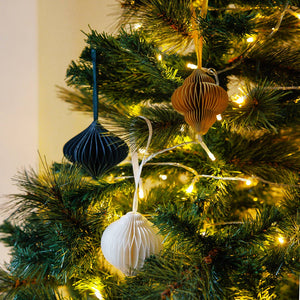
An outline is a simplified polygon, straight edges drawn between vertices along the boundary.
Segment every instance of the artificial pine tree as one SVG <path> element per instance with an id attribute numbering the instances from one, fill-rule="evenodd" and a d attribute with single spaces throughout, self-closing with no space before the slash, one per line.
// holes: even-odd
<path id="1" fill-rule="evenodd" d="M 91 49 L 95 49 L 97 54 L 97 87 L 99 91 L 99 110 L 100 122 L 107 130 L 123 139 L 132 151 L 127 159 L 97 178 L 93 177 L 79 164 L 71 164 L 67 160 L 48 166 L 44 161 L 44 169 L 38 172 L 28 170 L 16 178 L 21 193 L 10 197 L 13 208 L 11 217 L 1 225 L 2 239 L 11 249 L 12 259 L 0 273 L 0 285 L 1 299 L 250 299 L 298 299 L 300 219 L 299 214 L 299 115 L 300 45 L 299 0 L 267 0 L 263 1 L 251 0 L 201 0 L 119 0 L 123 12 L 120 18 L 119 34 L 98 33 L 96 27 L 85 33 L 87 45 L 78 60 L 72 61 L 67 71 L 66 81 L 71 89 L 60 89 L 60 97 L 69 103 L 72 109 L 88 113 L 92 112 L 93 73 Z M 107 226 L 132 210 L 132 198 L 138 211 L 156 227 L 163 240 L 163 250 L 147 257 L 140 267 L 127 276 L 108 263 L 101 252 L 101 237 Z M 222 115 L 222 120 L 213 123 L 205 134 L 204 130 L 193 131 L 171 104 L 171 97 L 193 71 L 186 65 L 201 69 L 209 80 L 226 90 L 229 96 L 229 105 Z M 189 98 L 184 102 L 196 111 L 193 116 L 185 118 L 193 123 L 202 122 L 209 97 L 198 96 L 203 89 L 193 87 L 190 91 L 197 99 L 196 104 Z M 211 160 L 203 148 L 203 140 L 213 155 Z"/>

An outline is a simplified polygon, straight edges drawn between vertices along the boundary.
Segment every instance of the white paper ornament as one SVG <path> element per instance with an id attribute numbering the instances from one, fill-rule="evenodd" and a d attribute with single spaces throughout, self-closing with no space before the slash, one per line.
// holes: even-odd
<path id="1" fill-rule="evenodd" d="M 126 275 L 134 275 L 135 271 L 139 269 L 143 266 L 145 258 L 146 258 L 153 254 L 157 254 L 162 248 L 162 237 L 158 235 L 157 230 L 147 219 L 137 212 L 129 212 L 118 220 L 109 225 L 105 230 L 102 236 L 101 243 L 102 252 L 107 261 L 120 270 Z"/>

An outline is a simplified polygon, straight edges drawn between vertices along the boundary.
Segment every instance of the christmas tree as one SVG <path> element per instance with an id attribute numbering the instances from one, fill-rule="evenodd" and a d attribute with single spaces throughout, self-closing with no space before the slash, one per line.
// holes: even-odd
<path id="1" fill-rule="evenodd" d="M 11 247 L 11 261 L 0 272 L 0 299 L 266 299 L 298 299 L 300 262 L 299 173 L 300 165 L 299 142 L 300 16 L 299 1 L 267 0 L 263 1 L 189 0 L 119 0 L 122 10 L 116 34 L 99 33 L 95 27 L 86 32 L 86 47 L 78 58 L 71 62 L 66 75 L 67 88 L 59 88 L 60 97 L 74 110 L 95 114 L 93 123 L 64 146 L 65 160 L 50 165 L 42 158 L 43 167 L 40 171 L 26 170 L 16 178 L 21 193 L 11 196 L 12 214 L 1 226 L 1 240 Z"/>

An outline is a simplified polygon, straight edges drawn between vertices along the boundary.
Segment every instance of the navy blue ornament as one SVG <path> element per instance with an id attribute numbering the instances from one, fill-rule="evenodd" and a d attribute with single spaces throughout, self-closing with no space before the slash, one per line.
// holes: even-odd
<path id="1" fill-rule="evenodd" d="M 98 99 L 96 75 L 96 50 L 92 48 L 93 72 L 93 79 L 94 83 L 93 90 L 93 104 L 94 120 L 90 126 L 66 143 L 63 148 L 63 152 L 66 158 L 73 163 L 78 163 L 84 167 L 84 168 L 92 177 L 97 178 L 113 167 L 117 165 L 127 157 L 129 150 L 127 144 L 121 139 L 104 128 L 98 121 Z"/>

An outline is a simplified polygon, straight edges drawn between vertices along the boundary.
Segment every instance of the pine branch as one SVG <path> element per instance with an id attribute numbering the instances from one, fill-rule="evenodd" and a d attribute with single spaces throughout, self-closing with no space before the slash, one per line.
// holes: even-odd
<path id="1" fill-rule="evenodd" d="M 190 24 L 191 18 L 190 1 L 188 0 L 171 2 L 166 0 L 149 0 L 145 1 L 142 1 L 133 6 L 122 5 L 124 10 L 121 17 L 120 22 L 122 24 L 126 23 L 132 25 L 132 26 L 137 23 L 141 25 L 143 31 L 147 36 L 151 36 L 151 39 L 158 45 L 162 46 L 162 45 L 166 46 L 171 50 L 184 50 L 188 48 L 192 41 L 191 25 Z"/>
<path id="2" fill-rule="evenodd" d="M 173 144 L 174 137 L 178 135 L 179 131 L 183 136 L 186 134 L 183 130 L 185 129 L 185 123 L 183 117 L 178 113 L 169 105 L 161 104 L 163 105 L 151 105 L 147 103 L 145 105 L 140 107 L 137 111 L 132 113 L 126 117 L 119 115 L 111 116 L 114 118 L 111 124 L 107 118 L 107 128 L 119 136 L 121 136 L 133 149 L 145 147 L 149 134 L 149 130 L 147 125 L 144 120 L 137 116 L 143 116 L 150 120 L 153 130 L 152 140 L 149 151 L 153 152 L 166 147 L 172 143 Z M 117 123 L 117 127 L 113 125 Z M 117 130 L 119 126 L 120 130 Z"/>
<path id="3" fill-rule="evenodd" d="M 291 44 L 294 43 L 298 43 L 297 35 L 299 35 L 299 20 L 290 14 L 286 13 L 283 18 L 279 28 L 275 35 L 275 38 L 270 41 L 280 47 L 283 43 L 287 43 Z M 264 35 L 267 37 L 268 33 L 276 27 L 276 23 L 280 16 L 280 11 L 274 12 L 276 13 L 269 15 L 271 14 L 261 16 L 257 19 L 256 30 L 260 36 Z"/>
<path id="4" fill-rule="evenodd" d="M 281 183 L 295 184 L 297 180 L 297 173 L 299 169 L 299 151 L 292 141 L 281 139 L 280 135 L 270 135 L 266 134 L 261 137 L 250 139 L 248 138 L 244 138 L 240 135 L 230 134 L 229 140 L 227 144 L 223 149 L 219 149 L 223 154 L 227 162 L 236 166 L 243 172 L 250 175 L 254 174 L 257 176 L 270 181 Z M 292 173 L 294 177 L 293 181 L 291 178 Z"/>
<path id="5" fill-rule="evenodd" d="M 175 253 L 169 250 L 169 252 L 160 257 L 150 257 L 145 263 L 143 270 L 135 277 L 126 279 L 126 285 L 121 286 L 123 299 L 132 299 L 133 295 L 133 286 L 138 287 L 134 289 L 134 297 L 137 299 L 156 299 L 160 296 L 162 300 L 171 297 L 178 297 L 184 299 L 199 299 L 203 300 L 214 299 L 222 299 L 222 290 L 219 288 L 217 280 L 211 280 L 213 277 L 206 267 L 200 268 L 193 263 L 195 258 L 186 253 Z"/>
<path id="6" fill-rule="evenodd" d="M 246 82 L 243 92 L 245 101 L 241 107 L 234 103 L 231 103 L 230 109 L 227 110 L 224 116 L 228 127 L 233 131 L 238 133 L 248 131 L 252 132 L 262 130 L 278 133 L 279 128 L 275 128 L 280 124 L 283 118 L 281 114 L 281 108 L 280 101 L 287 93 L 285 92 L 271 89 L 272 84 L 265 81 L 260 81 L 254 86 Z"/>
<path id="7" fill-rule="evenodd" d="M 15 275 L 22 278 L 29 278 L 41 281 L 48 276 L 53 276 L 63 284 L 67 279 L 84 273 L 98 265 L 97 256 L 99 249 L 99 240 L 104 229 L 107 225 L 106 214 L 113 214 L 108 208 L 108 204 L 118 188 L 124 187 L 124 182 L 112 184 L 97 182 L 92 183 L 83 179 L 78 169 L 64 164 L 60 170 L 46 168 L 46 173 L 38 175 L 34 172 L 26 173 L 17 180 L 25 193 L 14 196 L 19 200 L 17 208 L 13 215 L 20 220 L 21 226 L 15 226 L 11 223 L 5 223 L 0 229 L 6 236 L 1 238 L 13 246 L 14 259 L 11 263 L 11 267 Z M 101 201 L 97 205 L 94 201 L 100 197 Z M 25 214 L 26 220 L 21 221 Z"/>
<path id="8" fill-rule="evenodd" d="M 273 47 L 266 43 L 265 46 L 254 49 L 242 63 L 231 73 L 238 75 L 243 73 L 242 77 L 250 79 L 254 82 L 259 78 L 264 78 L 275 83 L 280 86 L 291 86 L 298 84 L 300 78 L 299 55 L 300 54 L 299 49 L 289 45 L 286 45 L 278 47 L 277 46 Z"/>
<path id="9" fill-rule="evenodd" d="M 92 115 L 93 109 L 92 93 L 89 90 L 80 88 L 72 90 L 61 87 L 58 87 L 58 97 L 62 100 L 71 105 L 71 111 L 80 111 L 86 113 L 88 113 Z M 100 99 L 98 102 L 99 115 L 103 117 L 107 117 L 112 114 L 124 114 L 124 115 L 128 113 L 128 109 L 120 104 L 119 103 L 118 107 L 105 103 L 105 99 Z"/>
<path id="10" fill-rule="evenodd" d="M 58 290 L 57 283 L 52 279 L 47 278 L 44 282 L 40 282 L 35 279 L 26 279 L 22 278 L 12 275 L 7 271 L 0 269 L 0 287 L 1 299 L 5 300 L 16 299 L 40 299 L 51 300 L 55 299 L 59 300 L 63 300 L 63 298 L 60 294 Z"/>
<path id="11" fill-rule="evenodd" d="M 285 212 L 291 215 L 297 214 L 300 206 L 300 192 L 298 188 L 292 188 L 284 190 L 284 194 L 283 197 L 281 201 L 281 206 L 287 211 Z"/>
<path id="12" fill-rule="evenodd" d="M 98 85 L 99 93 L 110 103 L 134 104 L 148 100 L 159 102 L 169 101 L 169 98 L 178 85 L 176 76 L 176 72 L 158 61 L 157 56 L 160 52 L 153 43 L 147 42 L 141 33 L 131 31 L 129 34 L 122 30 L 117 37 L 97 33 L 95 30 L 91 30 L 91 34 L 87 34 L 87 42 L 90 46 L 82 52 L 79 62 L 72 62 L 67 72 L 67 83 L 71 86 L 80 86 L 83 88 L 88 88 L 92 86 L 92 71 L 90 63 L 90 47 L 97 49 L 97 60 L 99 63 Z"/>
<path id="13" fill-rule="evenodd" d="M 199 19 L 199 29 L 205 41 L 203 52 L 204 51 L 203 55 L 206 67 L 218 69 L 222 68 L 227 63 L 229 52 L 231 56 L 234 49 L 244 48 L 246 47 L 239 42 L 244 38 L 252 33 L 253 33 L 254 27 L 255 14 L 253 12 L 223 13 L 212 12 L 207 15 L 206 19 Z"/>
<path id="14" fill-rule="evenodd" d="M 189 244 L 191 248 L 195 248 L 198 250 L 203 247 L 205 249 L 210 248 L 209 240 L 200 235 L 199 231 L 203 225 L 203 221 L 201 218 L 197 218 L 195 215 L 191 215 L 189 210 L 187 206 L 181 209 L 180 209 L 177 204 L 170 205 L 170 203 L 167 207 L 158 209 L 158 215 L 154 219 L 154 223 L 160 230 L 163 235 L 168 235 L 168 240 L 169 238 L 171 244 L 180 242 L 179 243 L 183 245 Z M 180 236 L 180 239 L 177 238 Z"/>

